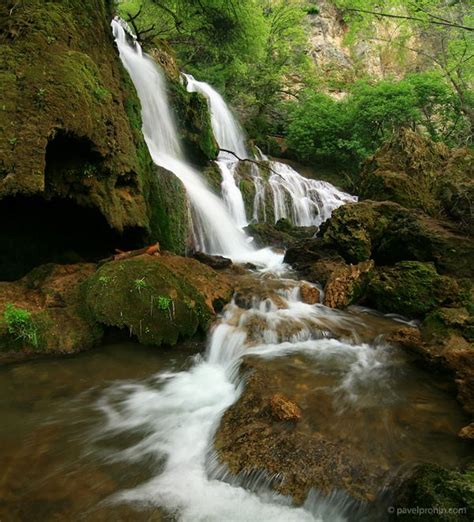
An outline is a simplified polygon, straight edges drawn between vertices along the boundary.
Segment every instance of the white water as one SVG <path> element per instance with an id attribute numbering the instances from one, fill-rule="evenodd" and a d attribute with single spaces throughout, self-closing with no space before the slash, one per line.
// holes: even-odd
<path id="1" fill-rule="evenodd" d="M 222 201 L 208 188 L 197 171 L 185 161 L 178 138 L 176 127 L 170 110 L 163 78 L 155 62 L 142 51 L 138 43 L 131 44 L 121 23 L 117 20 L 112 20 L 112 27 L 122 62 L 130 75 L 137 91 L 142 107 L 143 133 L 153 161 L 158 165 L 174 173 L 184 184 L 193 209 L 194 235 L 198 242 L 198 248 L 209 253 L 223 255 L 242 262 L 252 262 L 258 265 L 276 266 L 281 264 L 283 256 L 275 254 L 269 249 L 257 251 L 250 245 L 249 240 L 233 221 Z"/>
<path id="2" fill-rule="evenodd" d="M 271 173 L 269 179 L 269 185 L 273 195 L 275 222 L 282 218 L 287 218 L 294 224 L 298 226 L 319 226 L 330 217 L 335 209 L 344 204 L 357 201 L 357 197 L 341 191 L 328 182 L 306 178 L 297 173 L 291 166 L 280 162 L 270 161 Z"/>
<path id="3" fill-rule="evenodd" d="M 246 310 L 232 302 L 211 334 L 205 357 L 199 357 L 188 371 L 156 375 L 146 383 L 119 383 L 111 387 L 97 405 L 107 419 L 98 436 L 99 440 L 120 433 L 142 434 L 140 441 L 115 455 L 114 459 L 132 462 L 147 460 L 154 463 L 156 471 L 152 479 L 133 489 L 119 493 L 110 501 L 131 503 L 142 507 L 159 506 L 177 515 L 179 520 L 188 522 L 319 521 L 336 522 L 346 520 L 344 513 L 349 499 L 344 493 L 325 497 L 313 491 L 301 508 L 292 507 L 288 499 L 271 491 L 264 476 L 257 491 L 250 491 L 229 480 L 225 468 L 217 464 L 212 445 L 213 436 L 223 414 L 239 397 L 243 384 L 238 374 L 239 361 L 245 354 L 268 358 L 281 357 L 294 352 L 301 352 L 322 361 L 334 361 L 344 374 L 338 394 L 345 400 L 357 399 L 359 383 L 377 379 L 385 383 L 386 352 L 367 345 L 328 337 L 331 331 L 354 331 L 358 320 L 345 313 L 318 305 L 310 305 L 300 302 L 298 282 L 282 280 L 282 288 L 276 291 L 278 300 L 253 298 L 253 304 Z M 244 486 L 250 487 L 252 482 L 243 480 Z"/>
<path id="4" fill-rule="evenodd" d="M 211 119 L 211 123 L 216 140 L 220 148 L 231 151 L 236 154 L 239 158 L 243 159 L 248 157 L 243 130 L 220 94 L 207 83 L 195 80 L 193 76 L 184 73 L 187 83 L 187 90 L 190 92 L 199 92 L 207 98 L 210 110 Z M 231 160 L 235 160 L 234 156 L 224 153 L 220 156 Z"/>
<path id="5" fill-rule="evenodd" d="M 232 302 L 211 334 L 205 356 L 197 358 L 189 371 L 157 375 L 147 383 L 118 383 L 98 402 L 108 421 L 98 435 L 98 439 L 119 433 L 141 435 L 141 440 L 115 455 L 114 459 L 129 461 L 147 460 L 153 463 L 153 478 L 140 486 L 120 493 L 112 501 L 162 507 L 185 522 L 258 521 L 342 521 L 347 497 L 334 495 L 325 499 L 313 491 L 303 507 L 292 507 L 290 500 L 272 492 L 263 479 L 260 489 L 254 492 L 224 480 L 227 474 L 216 464 L 212 448 L 213 437 L 224 411 L 239 398 L 243 385 L 237 373 L 241 358 L 248 353 L 263 357 L 278 357 L 298 350 L 319 357 L 339 357 L 346 368 L 348 388 L 355 394 L 352 375 L 368 378 L 378 360 L 374 350 L 368 345 L 354 343 L 351 333 L 358 323 L 349 315 L 317 305 L 308 305 L 300 301 L 298 282 L 284 283 L 276 300 L 255 298 L 247 310 Z M 267 249 L 256 251 L 248 244 L 246 236 L 238 229 L 246 220 L 243 204 L 237 204 L 236 184 L 229 158 L 222 158 L 228 171 L 223 172 L 227 203 L 233 212 L 231 217 L 220 199 L 209 190 L 198 173 L 185 162 L 169 107 L 161 74 L 154 63 L 139 47 L 128 42 L 122 25 L 115 20 L 112 25 L 121 58 L 135 85 L 142 104 L 143 132 L 152 157 L 156 164 L 176 174 L 186 187 L 194 212 L 195 237 L 203 250 L 228 256 L 239 261 L 249 261 L 268 267 L 280 267 L 283 258 Z M 229 135 L 219 116 L 225 112 L 221 105 L 215 123 L 221 146 L 245 155 L 243 134 L 234 127 Z M 327 338 L 333 329 L 347 331 L 347 339 L 339 341 Z M 260 188 L 254 202 L 256 206 L 265 204 Z M 296 215 L 311 212 L 299 201 Z M 295 181 L 280 189 L 296 192 Z M 291 211 L 282 204 L 280 214 Z"/>
<path id="6" fill-rule="evenodd" d="M 252 164 L 251 173 L 256 191 L 252 218 L 253 222 L 258 222 L 261 215 L 266 222 L 265 191 L 270 190 L 272 195 L 275 224 L 281 218 L 289 219 L 295 226 L 318 226 L 330 217 L 333 210 L 346 203 L 358 201 L 356 197 L 341 191 L 328 182 L 305 178 L 288 165 L 275 161 L 269 161 L 270 173 L 267 184 L 256 165 Z M 249 158 L 245 143 L 245 137 L 241 127 L 220 94 L 207 83 L 195 80 L 191 75 L 185 74 L 188 92 L 200 92 L 207 98 L 210 110 L 213 131 L 220 148 L 234 152 L 237 157 L 242 159 Z M 222 192 L 223 198 L 237 226 L 242 227 L 248 225 L 243 198 L 237 184 L 236 175 L 238 160 L 232 154 L 221 152 L 218 163 L 222 176 Z M 269 159 L 258 150 L 259 159 L 265 161 Z"/>
<path id="7" fill-rule="evenodd" d="M 223 199 L 236 225 L 240 228 L 246 227 L 248 223 L 242 194 L 236 183 L 236 181 L 234 173 L 238 163 L 234 161 L 230 162 L 221 159 L 216 162 L 221 172 L 222 178 L 221 188 Z"/>

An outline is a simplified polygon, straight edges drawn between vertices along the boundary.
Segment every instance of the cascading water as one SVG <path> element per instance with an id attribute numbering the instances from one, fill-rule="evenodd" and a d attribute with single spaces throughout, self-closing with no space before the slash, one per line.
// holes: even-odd
<path id="1" fill-rule="evenodd" d="M 209 104 L 212 129 L 217 142 L 221 149 L 217 163 L 222 175 L 222 182 L 221 186 L 223 199 L 237 226 L 242 228 L 248 225 L 244 202 L 242 194 L 237 185 L 235 174 L 238 158 L 244 159 L 248 157 L 243 130 L 220 94 L 207 83 L 198 81 L 188 74 L 184 74 L 187 84 L 187 92 L 197 92 L 205 96 Z M 229 152 L 234 152 L 235 156 Z"/>
<path id="2" fill-rule="evenodd" d="M 316 503 L 309 501 L 300 508 L 289 506 L 288 499 L 266 489 L 264 478 L 259 492 L 252 492 L 222 480 L 227 473 L 215 462 L 212 449 L 212 439 L 223 413 L 238 399 L 244 384 L 237 373 L 242 356 L 281 357 L 293 352 L 307 352 L 325 358 L 332 357 L 347 358 L 346 381 L 350 382 L 352 373 L 362 371 L 358 361 L 363 362 L 364 378 L 369 378 L 372 369 L 380 364 L 380 353 L 364 343 L 360 345 L 328 338 L 331 329 L 349 332 L 360 322 L 342 312 L 302 303 L 299 297 L 299 282 L 281 279 L 273 297 L 253 298 L 249 309 L 243 309 L 234 302 L 229 305 L 219 324 L 213 329 L 204 358 L 199 358 L 189 371 L 156 375 L 149 383 L 114 385 L 98 403 L 99 409 L 106 415 L 107 423 L 98 436 L 99 440 L 120 433 L 143 433 L 143 438 L 136 444 L 115 455 L 114 459 L 132 462 L 149 459 L 162 463 L 155 477 L 134 489 L 120 492 L 112 501 L 159 506 L 179 515 L 181 521 L 238 521 L 271 520 L 284 522 L 295 521 L 323 521 L 336 522 L 346 520 L 338 506 L 345 506 L 348 497 L 343 494 L 328 500 L 321 499 Z"/>
<path id="3" fill-rule="evenodd" d="M 223 98 L 218 92 L 207 83 L 195 80 L 193 76 L 184 73 L 187 83 L 187 90 L 190 92 L 198 92 L 206 97 L 210 106 L 211 123 L 216 140 L 220 148 L 225 149 L 234 153 L 241 159 L 248 158 L 248 154 L 242 129 L 230 110 Z M 235 157 L 224 152 L 221 157 L 225 157 L 231 160 L 235 160 Z"/>
<path id="4" fill-rule="evenodd" d="M 161 73 L 152 59 L 143 53 L 137 41 L 132 44 L 128 41 L 127 33 L 119 20 L 112 20 L 113 32 L 122 61 L 133 81 L 142 105 L 143 133 L 153 161 L 158 165 L 175 174 L 184 184 L 194 212 L 193 224 L 199 249 L 214 254 L 227 256 L 237 261 L 248 261 L 256 264 L 271 265 L 281 264 L 282 256 L 274 254 L 268 249 L 257 251 L 250 245 L 248 239 L 233 221 L 222 201 L 206 186 L 199 173 L 185 161 L 167 98 L 164 81 Z"/>
<path id="5" fill-rule="evenodd" d="M 205 356 L 196 358 L 190 370 L 157 375 L 147 383 L 120 383 L 112 387 L 97 404 L 108 420 L 97 436 L 99 440 L 118 433 L 141 435 L 140 441 L 115 454 L 114 459 L 135 462 L 150 459 L 156 464 L 152 478 L 140 486 L 115 495 L 114 501 L 160 506 L 184 521 L 250 521 L 259 520 L 292 521 L 346 521 L 347 495 L 342 493 L 323 499 L 314 491 L 302 507 L 291 506 L 290 499 L 274 493 L 264 478 L 257 492 L 228 482 L 226 471 L 216 464 L 213 452 L 213 437 L 224 411 L 238 399 L 245 385 L 237 372 L 244 355 L 272 358 L 295 352 L 310 353 L 323 358 L 334 356 L 344 361 L 345 373 L 341 388 L 353 394 L 357 392 L 352 383 L 362 376 L 364 381 L 374 376 L 373 369 L 385 365 L 384 358 L 368 344 L 360 344 L 354 332 L 360 323 L 359 318 L 318 305 L 305 304 L 300 300 L 300 282 L 267 277 L 259 280 L 261 285 L 270 284 L 278 286 L 271 296 L 263 297 L 250 294 L 250 303 L 242 307 L 234 301 L 226 309 L 222 318 L 212 331 Z M 217 196 L 211 193 L 196 171 L 185 162 L 166 98 L 162 77 L 152 60 L 143 53 L 138 45 L 129 43 L 123 27 L 117 20 L 112 25 L 121 58 L 135 85 L 142 104 L 144 135 L 154 162 L 176 174 L 184 183 L 197 218 L 196 234 L 200 243 L 209 251 L 270 266 L 280 266 L 282 258 L 269 250 L 255 251 L 248 245 L 246 237 L 237 227 L 244 224 L 245 212 L 235 204 L 236 197 L 233 164 L 228 157 L 220 158 L 227 200 L 234 200 L 233 220 Z M 328 200 L 319 196 L 326 187 L 318 184 L 316 197 L 312 192 L 314 185 L 297 174 L 271 163 L 274 172 L 275 202 L 280 217 L 292 212 L 292 217 L 297 224 L 306 224 L 323 215 L 319 206 L 314 204 L 317 197 L 324 210 Z M 243 135 L 237 126 L 226 127 L 224 115 L 233 117 L 221 98 L 215 98 L 213 89 L 202 87 L 211 103 L 217 104 L 219 110 L 213 112 L 213 127 L 223 149 L 225 145 L 246 157 Z M 256 183 L 260 188 L 255 198 L 256 209 L 266 201 L 260 185 L 261 175 L 255 171 Z M 290 207 L 277 201 L 284 192 L 290 195 Z M 346 195 L 342 194 L 332 205 L 342 204 Z"/>
<path id="6" fill-rule="evenodd" d="M 297 226 L 318 226 L 330 217 L 333 210 L 346 203 L 358 201 L 356 197 L 341 191 L 329 183 L 303 177 L 288 165 L 275 161 L 268 161 L 268 158 L 258 151 L 259 160 L 266 162 L 266 176 L 262 174 L 254 162 L 251 167 L 251 175 L 255 189 L 252 218 L 253 222 L 259 222 L 261 215 L 266 222 L 265 193 L 268 185 L 272 195 L 273 213 L 275 222 L 282 218 L 287 218 Z M 218 163 L 223 178 L 222 191 L 224 200 L 239 227 L 248 225 L 243 198 L 236 181 L 236 174 L 238 162 L 237 158 L 248 159 L 249 155 L 245 145 L 244 133 L 221 95 L 207 83 L 195 80 L 193 76 L 185 74 L 188 92 L 201 92 L 207 99 L 209 104 L 213 131 L 220 148 L 233 152 L 235 156 L 226 152 L 221 152 Z M 264 181 L 267 176 L 268 182 Z"/>

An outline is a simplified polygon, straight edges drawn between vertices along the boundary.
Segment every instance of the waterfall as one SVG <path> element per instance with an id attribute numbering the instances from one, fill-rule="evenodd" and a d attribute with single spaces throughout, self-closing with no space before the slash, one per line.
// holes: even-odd
<path id="1" fill-rule="evenodd" d="M 282 218 L 287 218 L 294 224 L 298 226 L 319 226 L 330 217 L 333 210 L 346 203 L 357 201 L 357 198 L 341 191 L 328 182 L 306 178 L 297 173 L 291 166 L 280 162 L 270 161 L 271 174 L 269 178 L 269 184 L 273 197 L 275 222 Z"/>
<path id="2" fill-rule="evenodd" d="M 251 246 L 248 238 L 235 223 L 221 200 L 207 186 L 197 171 L 186 162 L 179 140 L 176 127 L 167 97 L 165 83 L 161 73 L 155 62 L 142 51 L 138 42 L 130 43 L 126 32 L 121 22 L 115 18 L 112 22 L 113 32 L 123 65 L 130 75 L 137 91 L 142 106 L 143 134 L 152 158 L 155 164 L 173 173 L 183 182 L 192 206 L 193 216 L 194 236 L 198 242 L 198 248 L 209 253 L 227 256 L 236 261 L 245 261 L 266 265 L 276 265 L 281 263 L 283 256 L 274 254 L 268 249 L 257 251 Z"/>
<path id="3" fill-rule="evenodd" d="M 282 218 L 288 218 L 295 226 L 318 226 L 330 217 L 333 210 L 348 202 L 356 202 L 357 198 L 339 190 L 331 184 L 326 182 L 305 178 L 288 165 L 277 161 L 271 161 L 258 150 L 257 159 L 268 162 L 270 175 L 267 183 L 256 165 L 252 165 L 251 174 L 255 189 L 252 220 L 258 222 L 261 215 L 266 222 L 265 191 L 270 190 L 272 197 L 275 223 Z M 193 76 L 185 74 L 188 92 L 199 92 L 205 96 L 209 103 L 213 131 L 220 148 L 234 152 L 241 159 L 249 158 L 245 143 L 243 130 L 220 94 L 207 83 L 195 80 Z M 218 163 L 223 178 L 222 187 L 223 198 L 239 228 L 248 224 L 243 197 L 239 189 L 235 174 L 237 169 L 238 159 L 229 153 L 221 152 Z"/>
<path id="4" fill-rule="evenodd" d="M 198 92 L 206 97 L 210 108 L 211 122 L 212 127 L 216 140 L 221 148 L 232 151 L 240 158 L 247 158 L 248 154 L 243 131 L 239 124 L 221 95 L 207 83 L 195 80 L 194 77 L 188 74 L 184 74 L 187 81 L 187 90 L 190 92 Z M 235 157 L 225 153 L 221 153 L 221 157 L 235 161 Z"/>

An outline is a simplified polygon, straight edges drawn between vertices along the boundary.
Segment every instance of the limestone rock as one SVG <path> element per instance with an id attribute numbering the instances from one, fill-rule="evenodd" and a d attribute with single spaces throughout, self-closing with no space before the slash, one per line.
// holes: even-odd
<path id="1" fill-rule="evenodd" d="M 300 419 L 302 414 L 301 410 L 297 404 L 283 395 L 279 393 L 273 395 L 270 402 L 271 410 L 271 414 L 274 419 L 280 421 L 292 421 L 296 422 Z"/>
<path id="2" fill-rule="evenodd" d="M 334 270 L 325 286 L 324 297 L 324 304 L 332 308 L 343 308 L 355 302 L 363 294 L 368 282 L 369 276 L 374 267 L 374 262 L 371 260 L 352 265 L 345 265 Z"/>
<path id="3" fill-rule="evenodd" d="M 318 288 L 308 283 L 304 282 L 300 286 L 300 293 L 301 299 L 304 303 L 312 305 L 320 302 L 320 292 Z"/>

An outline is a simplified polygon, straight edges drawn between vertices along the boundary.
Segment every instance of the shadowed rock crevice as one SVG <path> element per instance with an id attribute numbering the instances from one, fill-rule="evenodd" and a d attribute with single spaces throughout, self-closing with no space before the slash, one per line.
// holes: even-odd
<path id="1" fill-rule="evenodd" d="M 117 248 L 126 250 L 136 248 L 143 243 L 143 230 L 139 228 L 129 228 L 120 233 L 111 228 L 101 213 L 96 209 L 79 205 L 70 200 L 55 198 L 47 200 L 39 196 L 16 196 L 3 199 L 0 203 L 0 221 L 2 225 L 0 232 L 0 280 L 14 280 L 20 278 L 36 266 L 50 262 L 63 264 L 88 261 L 95 262 L 110 255 Z"/>

